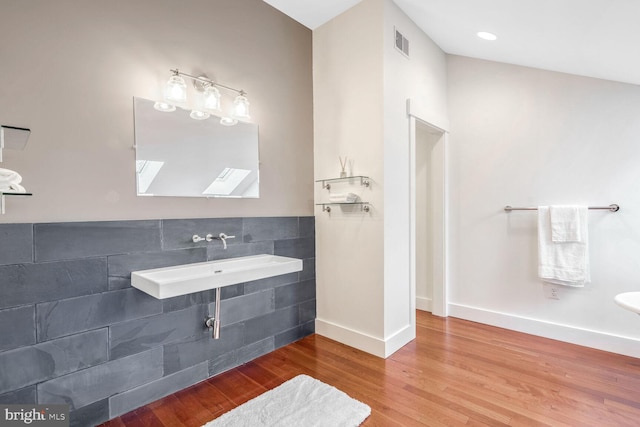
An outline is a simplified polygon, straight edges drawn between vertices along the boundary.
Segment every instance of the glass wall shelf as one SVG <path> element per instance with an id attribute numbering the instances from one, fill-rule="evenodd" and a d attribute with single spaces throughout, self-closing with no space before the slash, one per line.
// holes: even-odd
<path id="1" fill-rule="evenodd" d="M 370 206 L 368 202 L 337 202 L 333 203 L 329 202 L 327 203 L 317 203 L 316 206 L 322 206 L 323 212 L 331 212 L 331 206 L 335 205 L 342 206 L 360 206 L 361 211 L 368 212 L 370 211 Z"/>
<path id="2" fill-rule="evenodd" d="M 361 185 L 366 187 L 370 187 L 370 178 L 366 176 L 351 176 L 349 177 L 333 178 L 316 180 L 316 182 L 322 183 L 322 187 L 325 189 L 330 190 L 331 186 L 330 183 L 333 182 L 359 180 Z"/>
<path id="3" fill-rule="evenodd" d="M 3 162 L 3 149 L 24 150 L 30 135 L 30 129 L 4 125 L 0 125 L 0 162 Z"/>
<path id="4" fill-rule="evenodd" d="M 31 196 L 34 194 L 30 193 L 12 192 L 8 192 L 0 191 L 0 214 L 4 215 L 5 213 L 5 196 Z"/>

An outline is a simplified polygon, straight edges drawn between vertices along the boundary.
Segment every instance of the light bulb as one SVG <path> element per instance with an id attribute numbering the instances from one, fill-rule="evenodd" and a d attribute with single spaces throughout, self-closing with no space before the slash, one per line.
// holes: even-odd
<path id="1" fill-rule="evenodd" d="M 159 101 L 154 104 L 154 109 L 155 109 L 162 112 L 172 112 L 176 110 L 175 106 L 171 104 Z"/>
<path id="2" fill-rule="evenodd" d="M 179 103 L 185 102 L 187 93 L 186 86 L 184 79 L 178 75 L 172 75 L 168 81 L 166 85 L 165 94 L 165 99 Z"/>
<path id="3" fill-rule="evenodd" d="M 210 117 L 210 113 L 194 110 L 192 112 L 191 110 L 190 116 L 192 119 L 199 120 L 204 120 Z"/>
<path id="4" fill-rule="evenodd" d="M 208 110 L 220 111 L 220 93 L 218 89 L 212 85 L 209 85 L 205 87 L 203 95 L 204 99 L 204 108 Z"/>
<path id="5" fill-rule="evenodd" d="M 238 120 L 230 117 L 224 117 L 220 119 L 220 124 L 224 126 L 233 126 L 237 124 L 238 122 Z"/>
<path id="6" fill-rule="evenodd" d="M 249 106 L 250 104 L 245 96 L 241 94 L 235 98 L 234 105 L 234 111 L 232 116 L 237 119 L 246 120 L 250 119 L 249 112 Z"/>

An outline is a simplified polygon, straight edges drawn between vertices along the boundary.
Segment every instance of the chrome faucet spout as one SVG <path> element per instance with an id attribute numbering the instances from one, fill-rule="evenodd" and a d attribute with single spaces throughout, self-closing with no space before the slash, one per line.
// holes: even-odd
<path id="1" fill-rule="evenodd" d="M 224 250 L 228 249 L 227 248 L 227 244 L 226 240 L 229 239 L 233 239 L 237 236 L 231 236 L 225 234 L 225 233 L 221 233 L 216 237 L 212 237 L 213 239 L 220 240 L 222 241 Z"/>

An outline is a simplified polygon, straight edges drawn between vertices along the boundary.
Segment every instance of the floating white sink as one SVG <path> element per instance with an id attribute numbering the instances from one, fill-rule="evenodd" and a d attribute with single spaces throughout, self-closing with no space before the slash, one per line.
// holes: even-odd
<path id="1" fill-rule="evenodd" d="M 158 299 L 163 299 L 226 286 L 299 271 L 304 267 L 301 259 L 265 254 L 212 261 L 132 272 L 132 286 Z"/>
<path id="2" fill-rule="evenodd" d="M 617 304 L 622 307 L 635 313 L 640 314 L 640 292 L 628 292 L 626 293 L 618 294 L 614 299 Z"/>

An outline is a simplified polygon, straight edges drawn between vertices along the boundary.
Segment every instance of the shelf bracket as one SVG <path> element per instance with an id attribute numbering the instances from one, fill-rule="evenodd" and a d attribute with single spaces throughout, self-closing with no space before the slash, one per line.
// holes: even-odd
<path id="1" fill-rule="evenodd" d="M 8 196 L 32 196 L 32 193 L 26 193 L 6 192 L 0 191 L 0 215 L 4 215 L 6 212 L 6 201 L 5 197 Z"/>
<path id="2" fill-rule="evenodd" d="M 351 177 L 335 178 L 331 178 L 318 180 L 315 182 L 319 182 L 322 184 L 322 188 L 327 190 L 331 190 L 331 185 L 330 181 L 338 182 L 339 181 L 347 181 L 359 179 L 361 186 L 370 187 L 371 181 L 369 177 L 363 176 L 349 176 Z"/>
<path id="3" fill-rule="evenodd" d="M 332 212 L 331 205 L 347 206 L 356 206 L 356 205 L 360 206 L 360 211 L 366 212 L 370 212 L 370 204 L 367 202 L 359 202 L 355 203 L 320 203 L 316 205 L 321 206 L 322 206 L 322 211 L 328 213 Z"/>

